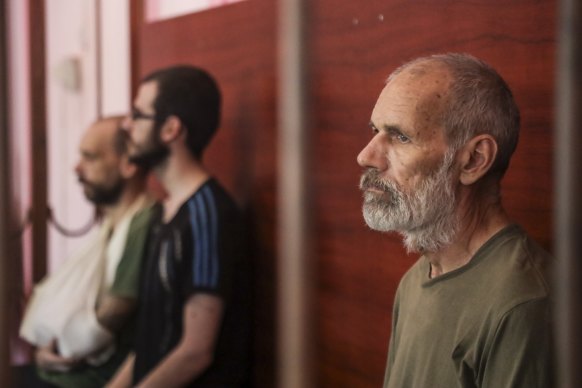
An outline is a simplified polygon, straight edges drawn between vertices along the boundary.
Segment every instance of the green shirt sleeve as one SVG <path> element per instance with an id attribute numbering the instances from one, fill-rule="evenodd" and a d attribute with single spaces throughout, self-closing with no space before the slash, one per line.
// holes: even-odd
<path id="1" fill-rule="evenodd" d="M 505 315 L 496 331 L 493 342 L 489 346 L 484 370 L 482 372 L 482 387 L 490 388 L 505 387 L 554 388 L 552 361 L 553 353 L 552 344 L 551 315 L 547 298 L 542 298 L 524 303 L 515 307 Z"/>
<path id="2" fill-rule="evenodd" d="M 137 298 L 140 268 L 145 250 L 146 241 L 153 207 L 148 206 L 137 213 L 133 218 L 130 224 L 126 244 L 121 258 L 117 268 L 114 280 L 109 292 L 116 296 L 131 298 Z"/>

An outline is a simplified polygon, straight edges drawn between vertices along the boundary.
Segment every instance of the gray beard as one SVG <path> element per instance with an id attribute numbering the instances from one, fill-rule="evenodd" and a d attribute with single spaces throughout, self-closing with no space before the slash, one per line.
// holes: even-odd
<path id="1" fill-rule="evenodd" d="M 383 232 L 396 231 L 404 237 L 404 244 L 409 252 L 433 252 L 451 243 L 457 232 L 457 221 L 455 213 L 456 197 L 452 178 L 453 152 L 448 152 L 439 167 L 408 193 L 403 191 L 394 183 L 381 180 L 378 176 L 377 170 L 369 169 L 362 175 L 360 187 L 363 191 L 370 186 L 381 191 L 383 193 L 364 191 L 363 214 L 366 224 L 372 229 Z"/>

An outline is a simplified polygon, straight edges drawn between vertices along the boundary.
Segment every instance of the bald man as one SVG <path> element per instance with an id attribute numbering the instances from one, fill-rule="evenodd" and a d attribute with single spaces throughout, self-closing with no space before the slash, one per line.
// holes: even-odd
<path id="1" fill-rule="evenodd" d="M 111 117 L 97 121 L 87 129 L 80 143 L 80 155 L 75 171 L 87 199 L 98 207 L 103 217 L 100 229 L 81 252 L 68 260 L 35 288 L 21 330 L 21 335 L 37 346 L 35 360 L 40 378 L 51 386 L 66 387 L 103 387 L 126 355 L 131 340 L 139 274 L 152 203 L 145 193 L 147 172 L 128 160 L 126 132 L 120 129 L 120 117 Z M 79 288 L 80 297 L 73 291 L 66 302 L 56 292 L 66 284 L 71 284 L 77 276 L 93 280 L 84 281 L 93 285 L 87 290 Z M 59 315 L 59 310 L 72 317 L 51 323 L 50 316 Z M 94 306 L 94 311 L 83 312 L 83 307 L 88 304 Z"/>

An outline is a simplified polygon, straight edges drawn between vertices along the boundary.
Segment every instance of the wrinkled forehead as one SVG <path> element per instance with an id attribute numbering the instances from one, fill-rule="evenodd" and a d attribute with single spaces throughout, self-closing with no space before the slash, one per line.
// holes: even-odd
<path id="1" fill-rule="evenodd" d="M 451 77 L 448 71 L 441 66 L 415 66 L 403 70 L 388 81 L 381 93 L 377 102 L 377 107 L 387 109 L 391 108 L 406 109 L 411 116 L 421 115 L 420 119 L 424 120 L 429 119 L 432 121 L 439 119 L 448 101 Z"/>
<path id="2" fill-rule="evenodd" d="M 443 123 L 444 114 L 448 101 L 450 78 L 448 72 L 439 69 L 418 71 L 407 69 L 391 78 L 382 91 L 373 110 L 371 120 L 373 125 L 378 129 L 390 127 L 397 128 L 401 132 L 417 141 L 423 142 L 437 140 L 442 143 L 445 138 Z"/>

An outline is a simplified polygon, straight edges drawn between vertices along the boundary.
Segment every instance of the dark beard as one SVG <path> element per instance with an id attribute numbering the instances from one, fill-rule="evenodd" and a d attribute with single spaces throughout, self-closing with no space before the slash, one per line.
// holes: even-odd
<path id="1" fill-rule="evenodd" d="M 79 178 L 79 182 L 81 182 L 85 187 L 85 195 L 88 200 L 96 205 L 112 205 L 117 203 L 122 193 L 125 186 L 125 182 L 121 179 L 114 184 L 113 186 L 109 187 L 105 187 L 101 185 L 96 185 L 92 183 L 86 181 L 82 178 Z"/>
<path id="2" fill-rule="evenodd" d="M 133 155 L 129 153 L 129 161 L 141 167 L 144 171 L 148 171 L 164 162 L 170 154 L 169 148 L 160 140 L 161 123 L 156 123 L 153 128 L 149 147 L 142 150 L 138 153 Z"/>
<path id="3" fill-rule="evenodd" d="M 154 147 L 144 151 L 139 154 L 129 156 L 129 161 L 141 167 L 143 170 L 148 171 L 164 162 L 167 158 L 170 153 L 168 147 L 162 144 L 158 143 Z"/>

